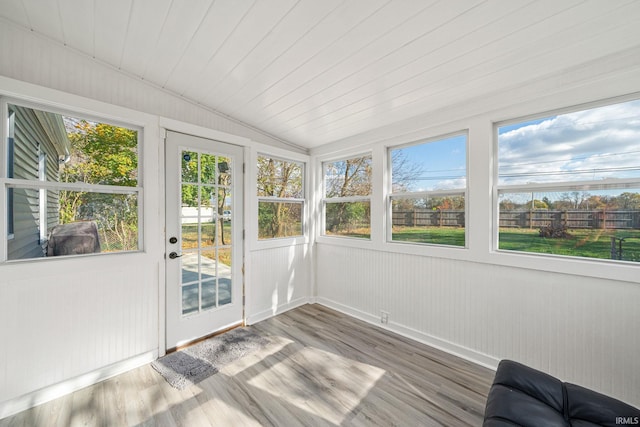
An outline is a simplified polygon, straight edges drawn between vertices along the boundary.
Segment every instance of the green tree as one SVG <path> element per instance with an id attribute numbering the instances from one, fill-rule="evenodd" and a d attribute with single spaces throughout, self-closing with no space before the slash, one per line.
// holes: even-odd
<path id="1" fill-rule="evenodd" d="M 285 202 L 280 199 L 293 198 L 303 198 L 303 169 L 300 164 L 271 158 L 259 155 L 257 167 L 257 193 L 259 197 L 274 198 L 274 201 L 264 201 L 259 203 L 258 220 L 260 237 L 267 238 L 283 237 L 300 233 L 302 215 L 300 203 Z"/>
<path id="2" fill-rule="evenodd" d="M 68 121 L 67 125 L 72 128 L 68 133 L 71 144 L 70 157 L 67 162 L 61 165 L 60 178 L 62 182 L 79 183 L 134 187 L 138 184 L 138 147 L 137 131 L 102 123 L 96 123 L 83 120 L 74 122 Z M 137 248 L 138 224 L 137 199 L 135 195 L 74 191 L 60 191 L 60 224 L 81 220 L 95 220 L 101 233 L 102 246 L 106 249 L 128 250 Z"/>
<path id="3" fill-rule="evenodd" d="M 364 156 L 331 163 L 325 165 L 325 193 L 327 198 L 338 197 L 363 196 L 371 194 L 372 160 L 371 156 Z M 326 208 L 326 225 L 329 230 L 337 232 L 356 227 L 370 222 L 370 208 L 360 201 L 355 203 L 327 203 Z"/>

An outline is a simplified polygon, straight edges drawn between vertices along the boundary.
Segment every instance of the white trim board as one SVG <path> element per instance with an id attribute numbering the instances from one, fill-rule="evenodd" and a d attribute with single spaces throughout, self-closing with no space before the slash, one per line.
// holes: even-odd
<path id="1" fill-rule="evenodd" d="M 144 365 L 153 361 L 158 357 L 157 351 L 153 350 L 96 370 L 26 394 L 22 396 L 0 403 L 0 420 L 36 406 L 64 396 L 81 389 L 95 384 Z"/>
<path id="2" fill-rule="evenodd" d="M 476 351 L 416 330 L 393 322 L 386 324 L 381 324 L 379 317 L 370 314 L 344 305 L 323 297 L 317 297 L 314 302 L 376 326 L 437 349 L 492 370 L 496 370 L 500 359 Z"/>

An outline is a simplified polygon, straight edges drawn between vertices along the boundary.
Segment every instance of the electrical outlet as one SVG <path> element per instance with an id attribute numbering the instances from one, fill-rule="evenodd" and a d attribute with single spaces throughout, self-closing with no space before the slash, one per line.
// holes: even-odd
<path id="1" fill-rule="evenodd" d="M 388 324 L 389 314 L 389 313 L 385 311 L 381 311 L 381 318 L 380 320 L 382 324 Z"/>

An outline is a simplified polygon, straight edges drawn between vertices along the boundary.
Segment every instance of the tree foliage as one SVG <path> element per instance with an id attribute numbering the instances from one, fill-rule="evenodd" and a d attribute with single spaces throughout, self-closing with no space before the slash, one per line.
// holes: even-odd
<path id="1" fill-rule="evenodd" d="M 60 180 L 64 182 L 134 187 L 138 185 L 138 146 L 137 131 L 102 123 L 95 123 L 83 120 L 74 122 L 68 136 L 71 143 L 70 158 L 60 166 Z M 114 194 L 78 191 L 60 191 L 60 224 L 83 220 L 93 220 L 97 222 L 101 235 L 103 250 L 124 250 L 137 249 L 138 229 L 137 196 L 132 194 Z"/>
<path id="2" fill-rule="evenodd" d="M 303 177 L 303 167 L 299 163 L 275 159 L 270 157 L 259 156 L 257 164 L 257 196 L 264 198 L 272 198 L 273 201 L 263 201 L 259 203 L 258 217 L 259 233 L 259 238 L 274 238 L 302 234 L 302 204 L 297 202 L 289 202 L 282 200 L 288 198 L 299 199 L 304 198 Z"/>

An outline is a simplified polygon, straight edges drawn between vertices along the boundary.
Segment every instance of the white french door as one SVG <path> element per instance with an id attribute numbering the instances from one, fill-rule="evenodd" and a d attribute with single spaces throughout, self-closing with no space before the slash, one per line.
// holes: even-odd
<path id="1" fill-rule="evenodd" d="M 242 261 L 243 175 L 243 148 L 221 142 L 174 132 L 167 132 L 166 147 L 166 311 L 166 348 L 171 349 L 212 333 L 241 323 L 243 315 Z"/>

